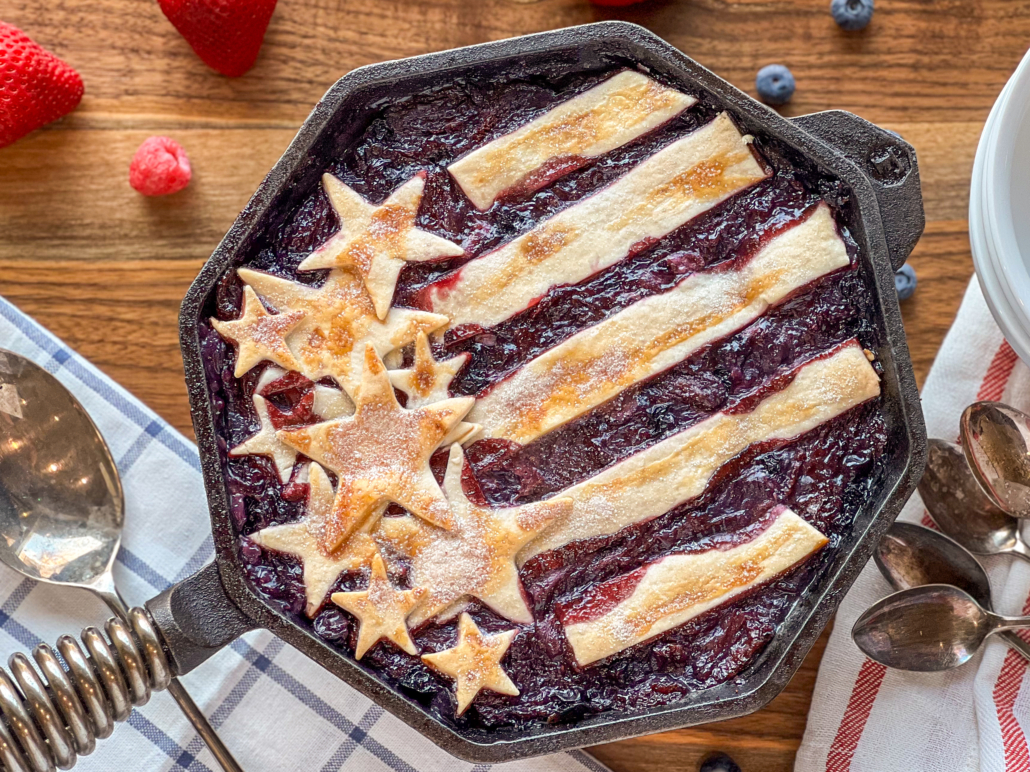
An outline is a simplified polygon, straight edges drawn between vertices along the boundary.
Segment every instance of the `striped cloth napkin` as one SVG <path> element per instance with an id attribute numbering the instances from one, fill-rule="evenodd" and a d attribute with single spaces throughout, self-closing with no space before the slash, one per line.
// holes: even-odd
<path id="1" fill-rule="evenodd" d="M 819 673 L 804 739 L 797 757 L 795 772 L 1003 772 L 1030 771 L 1030 672 L 1024 659 L 994 638 L 971 663 L 950 672 L 933 674 L 892 671 L 863 657 L 849 634 L 858 616 L 872 604 L 892 591 L 871 560 L 839 609 Z M 928 436 L 956 440 L 959 416 L 966 405 L 976 400 L 1003 401 L 1030 412 L 1030 371 L 1004 340 L 974 279 L 970 284 L 957 317 L 937 357 L 922 392 Z M 1030 564 L 1000 556 L 982 559 L 991 577 L 995 609 L 1005 614 L 1030 614 Z M 900 514 L 900 520 L 931 524 L 917 493 Z"/>
<path id="2" fill-rule="evenodd" d="M 483 772 L 492 767 L 458 761 L 268 632 L 249 633 L 182 680 L 247 772 L 387 771 L 406 772 Z M 123 544 L 115 568 L 117 583 L 131 605 L 139 604 L 200 568 L 214 557 L 197 449 L 164 421 L 6 301 L 0 298 L 0 346 L 30 358 L 58 377 L 82 402 L 109 444 L 123 479 L 127 508 Z M 166 692 L 131 714 L 130 719 L 75 767 L 80 770 L 126 770 L 206 772 L 220 769 Z M 37 584 L 0 565 L 0 656 L 5 660 L 11 654 L 103 622 L 109 615 L 105 605 L 85 591 Z M 505 772 L 605 772 L 605 767 L 581 751 L 492 766 Z"/>

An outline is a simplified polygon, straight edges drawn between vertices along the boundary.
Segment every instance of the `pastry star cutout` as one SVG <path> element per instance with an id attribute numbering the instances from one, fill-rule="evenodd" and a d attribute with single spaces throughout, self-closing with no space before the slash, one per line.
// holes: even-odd
<path id="1" fill-rule="evenodd" d="M 355 403 L 355 415 L 277 433 L 279 439 L 336 473 L 339 480 L 334 504 L 321 538 L 322 549 L 337 550 L 352 532 L 381 511 L 385 502 L 397 503 L 416 516 L 443 528 L 451 528 L 452 519 L 449 506 L 430 469 L 429 459 L 444 438 L 472 407 L 474 399 L 470 397 L 449 399 L 412 410 L 400 408 L 383 362 L 370 343 L 365 350 L 365 372 Z"/>
<path id="2" fill-rule="evenodd" d="M 368 565 L 378 553 L 376 545 L 369 533 L 371 522 L 354 534 L 338 551 L 322 550 L 320 539 L 325 521 L 330 515 L 334 498 L 332 486 L 324 470 L 316 464 L 311 464 L 309 472 L 310 491 L 305 516 L 295 523 L 270 527 L 250 535 L 251 540 L 264 548 L 283 552 L 297 557 L 302 562 L 306 599 L 306 615 L 314 617 L 325 601 L 326 595 L 342 572 L 357 570 Z"/>
<path id="3" fill-rule="evenodd" d="M 518 696 L 520 692 L 501 667 L 500 663 L 516 634 L 517 630 L 509 630 L 496 635 L 484 635 L 469 615 L 463 612 L 459 622 L 459 639 L 455 647 L 437 653 L 422 655 L 422 660 L 456 681 L 457 715 L 461 715 L 483 688 L 505 695 Z"/>
<path id="4" fill-rule="evenodd" d="M 290 370 L 299 370 L 300 366 L 287 344 L 285 339 L 287 334 L 300 323 L 303 313 L 297 312 L 271 314 L 266 310 L 252 287 L 244 286 L 243 309 L 239 319 L 231 321 L 221 321 L 215 318 L 210 319 L 213 328 L 224 338 L 237 346 L 237 358 L 234 375 L 238 379 L 261 361 L 268 360 Z"/>
<path id="5" fill-rule="evenodd" d="M 446 325 L 448 316 L 401 308 L 391 309 L 382 321 L 378 318 L 360 279 L 348 271 L 336 270 L 331 272 L 322 287 L 317 288 L 241 267 L 237 272 L 242 280 L 281 313 L 302 312 L 304 317 L 287 338 L 287 342 L 300 364 L 300 372 L 313 381 L 332 376 L 353 400 L 359 388 L 366 345 L 372 345 L 377 353 L 382 356 L 413 341 L 419 332 L 430 332 Z"/>
<path id="6" fill-rule="evenodd" d="M 426 587 L 428 591 L 422 603 L 413 613 L 410 621 L 414 627 L 443 612 L 470 596 L 479 599 L 499 614 L 515 622 L 530 623 L 534 619 L 525 601 L 514 558 L 521 548 L 558 517 L 567 517 L 574 507 L 571 499 L 555 499 L 502 509 L 488 509 L 472 503 L 464 493 L 461 483 L 464 455 L 460 446 L 452 444 L 443 486 L 451 507 L 453 529 L 446 531 L 411 517 L 387 518 L 382 520 L 377 534 L 382 544 L 411 559 L 410 578 L 412 586 Z"/>
<path id="7" fill-rule="evenodd" d="M 407 408 L 413 408 L 449 398 L 449 385 L 457 373 L 469 358 L 471 354 L 465 353 L 438 363 L 433 357 L 428 337 L 425 333 L 418 333 L 415 342 L 415 355 L 412 369 L 390 370 L 389 375 L 393 386 L 408 395 Z M 478 437 L 482 430 L 482 425 L 462 421 L 451 431 L 442 444 L 456 443 L 464 444 Z"/>
<path id="8" fill-rule="evenodd" d="M 415 227 L 415 221 L 425 185 L 425 174 L 421 172 L 392 193 L 383 204 L 376 206 L 369 203 L 346 184 L 329 174 L 323 175 L 323 186 L 341 222 L 340 230 L 299 265 L 302 271 L 330 268 L 343 268 L 355 271 L 363 280 L 380 319 L 385 319 L 390 308 L 399 272 L 406 262 L 417 262 L 462 255 L 465 251 L 458 245 Z"/>
<path id="9" fill-rule="evenodd" d="M 330 597 L 333 602 L 359 619 L 359 632 L 355 652 L 356 659 L 360 660 L 366 651 L 381 639 L 387 639 L 409 654 L 416 655 L 419 651 L 410 636 L 406 620 L 412 610 L 418 603 L 425 591 L 420 588 L 409 590 L 399 590 L 394 587 L 389 578 L 381 555 L 377 552 L 373 558 L 368 586 L 365 591 L 335 593 Z"/>
<path id="10" fill-rule="evenodd" d="M 415 407 L 449 398 L 449 384 L 471 355 L 464 353 L 449 359 L 439 362 L 434 359 L 428 337 L 425 333 L 419 333 L 415 340 L 415 355 L 412 369 L 394 370 L 389 373 L 392 384 L 408 396 L 408 408 Z"/>
<path id="11" fill-rule="evenodd" d="M 239 445 L 229 450 L 229 455 L 236 457 L 248 455 L 264 455 L 272 458 L 283 484 L 289 480 L 297 455 L 296 451 L 279 440 L 270 418 L 266 400 L 262 396 L 255 394 L 253 398 L 253 403 L 260 422 L 260 428 L 258 432 Z"/>

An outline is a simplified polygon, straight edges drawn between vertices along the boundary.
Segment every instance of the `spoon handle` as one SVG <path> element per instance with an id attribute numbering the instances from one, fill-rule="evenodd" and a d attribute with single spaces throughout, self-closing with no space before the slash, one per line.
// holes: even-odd
<path id="1" fill-rule="evenodd" d="M 242 772 L 242 769 L 209 722 L 207 718 L 178 679 L 173 677 L 169 683 L 167 691 L 175 700 L 183 713 L 198 733 L 222 768 L 226 772 Z"/>
<path id="2" fill-rule="evenodd" d="M 173 676 L 167 686 L 167 690 L 176 702 L 183 713 L 212 753 L 224 772 L 244 772 L 201 710 L 178 679 Z M 92 588 L 95 592 L 121 620 L 128 622 L 129 608 L 111 578 L 110 582 L 100 583 Z"/>
<path id="3" fill-rule="evenodd" d="M 1014 632 L 1009 629 L 1000 633 L 1000 637 L 1004 640 L 1009 647 L 1021 655 L 1030 662 L 1030 645 Z"/>
<path id="4" fill-rule="evenodd" d="M 1025 616 L 1021 617 L 1014 617 L 990 613 L 993 629 L 990 630 L 990 634 L 1025 629 L 1030 628 L 1030 617 Z"/>
<path id="5" fill-rule="evenodd" d="M 1007 553 L 1023 559 L 1025 561 L 1030 562 L 1030 548 L 1022 538 L 1017 538 L 1014 545 L 1010 549 L 1006 550 Z"/>
<path id="6" fill-rule="evenodd" d="M 153 693 L 167 688 L 172 672 L 160 635 L 146 609 L 129 609 L 127 622 L 116 616 L 107 620 L 103 631 L 91 626 L 82 631 L 81 643 L 71 636 L 61 636 L 54 648 L 42 643 L 33 650 L 32 659 L 19 652 L 11 656 L 8 668 L 0 668 L 0 767 L 10 772 L 42 772 L 73 767 L 78 757 L 92 753 L 98 740 L 110 735 L 116 723 L 127 719 L 134 707 L 147 703 Z"/>

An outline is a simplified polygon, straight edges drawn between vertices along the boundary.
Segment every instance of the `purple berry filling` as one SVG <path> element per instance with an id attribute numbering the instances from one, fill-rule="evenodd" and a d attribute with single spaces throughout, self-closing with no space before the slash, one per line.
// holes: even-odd
<path id="1" fill-rule="evenodd" d="M 520 572 L 537 624 L 522 627 L 503 664 L 522 694 L 515 698 L 482 691 L 464 715 L 456 718 L 453 684 L 413 657 L 382 641 L 369 650 L 360 664 L 451 725 L 469 731 L 572 722 L 602 711 L 656 707 L 734 679 L 757 660 L 787 614 L 830 562 L 861 503 L 875 487 L 887 438 L 883 405 L 878 398 L 789 443 L 751 448 L 720 470 L 701 498 L 614 535 L 574 543 L 531 559 Z M 694 108 L 631 144 L 589 162 L 534 191 L 515 191 L 485 212 L 476 211 L 449 177 L 444 166 L 471 148 L 505 132 L 614 72 L 611 66 L 585 73 L 560 65 L 519 79 L 453 83 L 382 108 L 327 170 L 376 202 L 418 171 L 429 170 L 418 226 L 463 245 L 468 257 L 431 264 L 409 264 L 401 273 L 394 304 L 421 307 L 425 288 L 467 259 L 488 251 L 617 178 L 647 155 L 713 118 L 720 108 L 704 95 Z M 718 411 L 731 409 L 782 382 L 797 366 L 853 337 L 874 351 L 879 343 L 866 276 L 854 267 L 817 281 L 742 329 L 527 446 L 487 439 L 467 448 L 481 494 L 493 506 L 544 498 Z M 452 394 L 479 394 L 541 352 L 648 295 L 664 292 L 690 273 L 733 260 L 744 260 L 823 200 L 834 209 L 852 257 L 858 249 L 846 231 L 847 194 L 838 182 L 802 165 L 786 150 L 758 136 L 755 144 L 775 175 L 579 285 L 555 288 L 530 309 L 493 328 L 450 331 L 437 354 L 471 353 L 471 359 L 452 384 Z M 739 543 L 751 537 L 774 504 L 786 504 L 828 536 L 831 544 L 800 568 L 667 634 L 582 671 L 574 665 L 555 612 L 574 604 L 584 590 L 665 555 Z M 297 559 L 261 549 L 245 536 L 270 525 L 294 521 L 303 513 L 307 487 L 294 481 L 283 486 L 269 458 L 228 458 L 227 449 L 245 440 L 258 425 L 251 401 L 262 367 L 236 380 L 233 348 L 203 324 L 202 339 L 231 508 L 247 578 L 267 603 L 348 656 L 353 656 L 358 627 L 348 613 L 328 603 L 313 620 L 305 618 L 303 577 Z M 317 185 L 248 258 L 249 267 L 316 284 L 325 273 L 297 274 L 296 265 L 340 226 Z M 293 376 L 265 390 L 276 421 L 295 426 L 311 419 L 311 381 Z M 445 649 L 456 641 L 456 624 L 426 624 L 412 636 L 423 653 Z M 212 313 L 235 319 L 241 306 L 241 285 L 232 271 L 221 281 Z M 469 611 L 485 632 L 510 629 L 513 625 L 476 602 Z M 336 589 L 362 589 L 367 577 L 355 572 L 339 577 Z M 436 453 L 433 469 L 442 477 L 444 453 Z"/>

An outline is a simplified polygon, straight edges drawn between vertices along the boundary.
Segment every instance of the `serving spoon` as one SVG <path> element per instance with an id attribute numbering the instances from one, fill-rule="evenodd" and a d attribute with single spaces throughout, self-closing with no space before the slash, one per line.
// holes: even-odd
<path id="1" fill-rule="evenodd" d="M 939 439 L 929 439 L 927 465 L 918 489 L 929 514 L 942 531 L 972 553 L 979 555 L 1003 554 L 1015 556 L 1030 562 L 1030 546 L 1024 540 L 1020 532 L 1020 521 L 1000 508 L 986 495 L 974 476 L 963 452 L 956 444 Z"/>
<path id="2" fill-rule="evenodd" d="M 992 610 L 991 588 L 988 574 L 971 553 L 955 541 L 937 531 L 912 523 L 894 522 L 879 543 L 874 553 L 874 560 L 883 575 L 896 591 L 932 584 L 946 584 L 954 586 L 966 592 L 985 609 Z M 1030 661 L 1030 644 L 1011 632 L 1002 632 L 1007 644 Z"/>
<path id="3" fill-rule="evenodd" d="M 41 367 L 16 354 L 0 349 L 0 560 L 19 573 L 37 581 L 86 589 L 100 597 L 119 618 L 128 622 L 127 607 L 115 584 L 112 568 L 119 547 L 124 518 L 124 498 L 118 472 L 108 446 L 83 407 L 63 384 Z M 167 688 L 225 772 L 243 771 L 181 683 L 173 677 Z M 104 737 L 114 729 L 110 724 L 98 737 Z"/>
<path id="4" fill-rule="evenodd" d="M 1010 514 L 1020 518 L 1030 518 L 1030 415 L 1004 404 L 995 402 L 975 402 L 965 409 L 960 420 L 960 432 L 966 459 L 977 481 L 997 506 Z"/>
<path id="5" fill-rule="evenodd" d="M 905 670 L 928 672 L 948 670 L 962 665 L 975 655 L 988 636 L 996 633 L 1030 627 L 1030 617 L 1010 617 L 997 614 L 984 608 L 969 594 L 955 586 L 936 584 L 902 590 L 881 600 L 868 609 L 856 622 L 852 630 L 852 637 L 861 650 L 872 659 L 888 667 Z"/>

